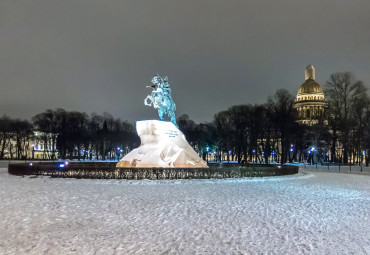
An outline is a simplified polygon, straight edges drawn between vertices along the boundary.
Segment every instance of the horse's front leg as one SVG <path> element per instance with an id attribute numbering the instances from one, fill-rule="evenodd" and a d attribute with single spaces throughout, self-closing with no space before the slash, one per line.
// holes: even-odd
<path id="1" fill-rule="evenodd" d="M 153 97 L 152 99 L 151 95 L 148 95 L 144 100 L 144 105 L 149 106 L 151 106 L 153 102 Z M 149 99 L 149 104 L 148 102 Z"/>

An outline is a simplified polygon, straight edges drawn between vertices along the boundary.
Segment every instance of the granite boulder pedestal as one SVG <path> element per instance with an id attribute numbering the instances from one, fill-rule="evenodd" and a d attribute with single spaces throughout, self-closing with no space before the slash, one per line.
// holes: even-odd
<path id="1" fill-rule="evenodd" d="M 141 141 L 141 145 L 126 155 L 117 163 L 116 167 L 137 168 L 146 168 L 150 167 L 155 168 L 208 168 L 207 163 L 199 157 L 195 150 L 190 146 L 182 132 L 171 122 L 155 120 L 136 121 L 136 129 Z"/>

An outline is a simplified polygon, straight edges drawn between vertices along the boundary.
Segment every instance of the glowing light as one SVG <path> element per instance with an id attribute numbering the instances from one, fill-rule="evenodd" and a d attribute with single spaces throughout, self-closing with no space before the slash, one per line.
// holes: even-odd
<path id="1" fill-rule="evenodd" d="M 29 166 L 32 166 L 34 164 L 30 163 L 29 162 Z"/>
<path id="2" fill-rule="evenodd" d="M 120 148 L 120 152 L 123 152 L 122 148 L 121 150 Z"/>
<path id="3" fill-rule="evenodd" d="M 117 150 L 120 150 L 120 147 L 117 147 Z"/>
<path id="4" fill-rule="evenodd" d="M 257 150 L 253 150 L 253 153 L 257 152 L 255 151 Z"/>
<path id="5" fill-rule="evenodd" d="M 295 150 L 292 148 L 289 150 L 292 152 Z"/>
<path id="6" fill-rule="evenodd" d="M 59 168 L 64 168 L 65 166 L 65 164 L 61 163 L 60 165 L 59 163 Z"/>

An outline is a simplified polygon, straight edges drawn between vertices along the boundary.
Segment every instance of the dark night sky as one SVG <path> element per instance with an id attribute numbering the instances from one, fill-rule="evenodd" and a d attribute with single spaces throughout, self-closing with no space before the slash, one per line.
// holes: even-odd
<path id="1" fill-rule="evenodd" d="M 48 109 L 61 108 L 100 114 L 106 111 L 119 118 L 132 122 L 137 120 L 158 118 L 155 109 L 144 106 L 143 101 L 150 90 L 146 88 L 154 74 L 168 75 L 171 83 L 173 97 L 177 105 L 177 116 L 187 112 L 194 121 L 211 121 L 214 114 L 235 104 L 262 103 L 279 88 L 286 88 L 294 95 L 304 80 L 304 68 L 311 63 L 316 67 L 316 80 L 323 85 L 331 73 L 338 71 L 351 71 L 369 87 L 370 83 L 370 0 L 316 0 L 308 1 L 292 0 L 188 1 L 127 1 L 69 0 L 61 1 L 39 0 L 27 1 L 1 0 L 0 8 L 0 115 L 5 114 L 12 117 L 29 119 L 34 115 Z"/>

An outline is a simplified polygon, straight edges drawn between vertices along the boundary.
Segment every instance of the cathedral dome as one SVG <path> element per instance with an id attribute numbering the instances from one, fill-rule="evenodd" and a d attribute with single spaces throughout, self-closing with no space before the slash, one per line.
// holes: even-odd
<path id="1" fill-rule="evenodd" d="M 302 94 L 303 93 L 308 94 L 323 93 L 323 89 L 321 87 L 315 80 L 311 79 L 307 79 L 300 87 L 298 91 L 298 94 Z"/>

